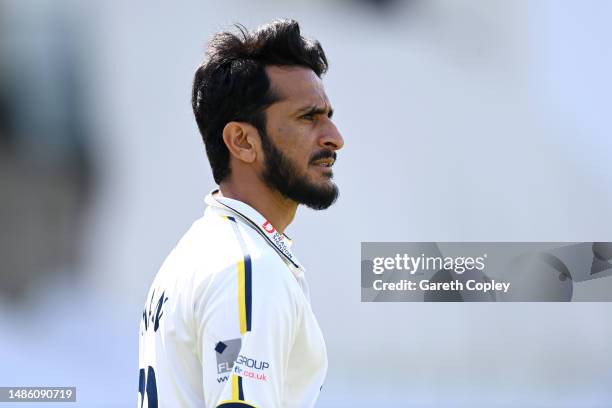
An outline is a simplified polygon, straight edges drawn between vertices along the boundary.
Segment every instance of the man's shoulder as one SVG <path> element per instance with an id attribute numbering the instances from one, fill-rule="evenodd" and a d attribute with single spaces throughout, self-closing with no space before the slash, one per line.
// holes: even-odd
<path id="1" fill-rule="evenodd" d="M 195 221 L 179 241 L 168 257 L 172 264 L 181 268 L 196 271 L 201 271 L 214 272 L 225 268 L 228 263 L 236 258 L 236 246 L 238 245 L 235 241 L 231 227 L 222 217 L 214 214 L 208 214 Z"/>
<path id="2" fill-rule="evenodd" d="M 281 256 L 250 226 L 238 219 L 229 219 L 222 214 L 207 212 L 205 216 L 195 221 L 168 256 L 162 267 L 162 271 L 168 279 L 185 281 L 189 285 L 200 285 L 215 279 L 218 285 L 224 286 L 226 279 L 233 280 L 239 267 L 244 268 L 245 273 L 255 279 L 254 283 L 259 289 L 267 292 L 286 289 L 292 282 L 291 272 Z"/>

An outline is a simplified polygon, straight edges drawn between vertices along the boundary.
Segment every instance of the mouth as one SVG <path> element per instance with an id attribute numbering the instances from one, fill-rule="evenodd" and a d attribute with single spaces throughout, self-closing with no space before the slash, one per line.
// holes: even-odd
<path id="1" fill-rule="evenodd" d="M 335 158 L 322 158 L 324 159 L 319 159 L 312 162 L 311 165 L 313 166 L 332 169 L 331 168 L 335 162 Z"/>

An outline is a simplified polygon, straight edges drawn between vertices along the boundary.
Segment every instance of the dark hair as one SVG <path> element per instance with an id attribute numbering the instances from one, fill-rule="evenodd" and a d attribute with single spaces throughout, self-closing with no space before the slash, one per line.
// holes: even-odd
<path id="1" fill-rule="evenodd" d="M 270 81 L 264 68 L 269 65 L 290 66 L 301 66 L 312 69 L 319 77 L 327 71 L 328 66 L 325 54 L 319 42 L 301 37 L 299 25 L 295 20 L 280 20 L 262 26 L 251 32 L 241 25 L 236 25 L 239 33 L 223 32 L 215 34 L 209 43 L 205 61 L 196 69 L 192 92 L 192 105 L 198 127 L 203 139 L 215 182 L 219 183 L 229 175 L 229 152 L 222 138 L 223 129 L 228 122 L 233 121 L 247 122 L 255 126 L 264 137 L 266 124 L 265 109 L 279 98 L 270 90 Z"/>

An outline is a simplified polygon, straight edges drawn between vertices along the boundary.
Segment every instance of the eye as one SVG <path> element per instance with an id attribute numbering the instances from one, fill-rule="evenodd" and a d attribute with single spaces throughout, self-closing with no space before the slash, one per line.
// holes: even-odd
<path id="1" fill-rule="evenodd" d="M 313 121 L 315 119 L 315 115 L 312 113 L 308 113 L 306 114 L 301 116 L 300 118 L 308 121 Z"/>

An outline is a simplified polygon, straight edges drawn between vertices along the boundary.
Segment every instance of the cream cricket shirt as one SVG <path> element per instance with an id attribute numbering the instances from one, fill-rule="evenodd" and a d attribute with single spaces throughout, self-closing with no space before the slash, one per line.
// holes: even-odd
<path id="1" fill-rule="evenodd" d="M 138 407 L 313 407 L 323 383 L 327 368 L 326 348 L 320 328 L 310 306 L 308 287 L 303 268 L 290 250 L 291 242 L 254 209 L 242 202 L 222 197 L 213 197 L 214 192 L 206 197 L 207 208 L 203 217 L 195 222 L 164 262 L 148 293 L 140 325 L 139 356 L 140 373 Z"/>

